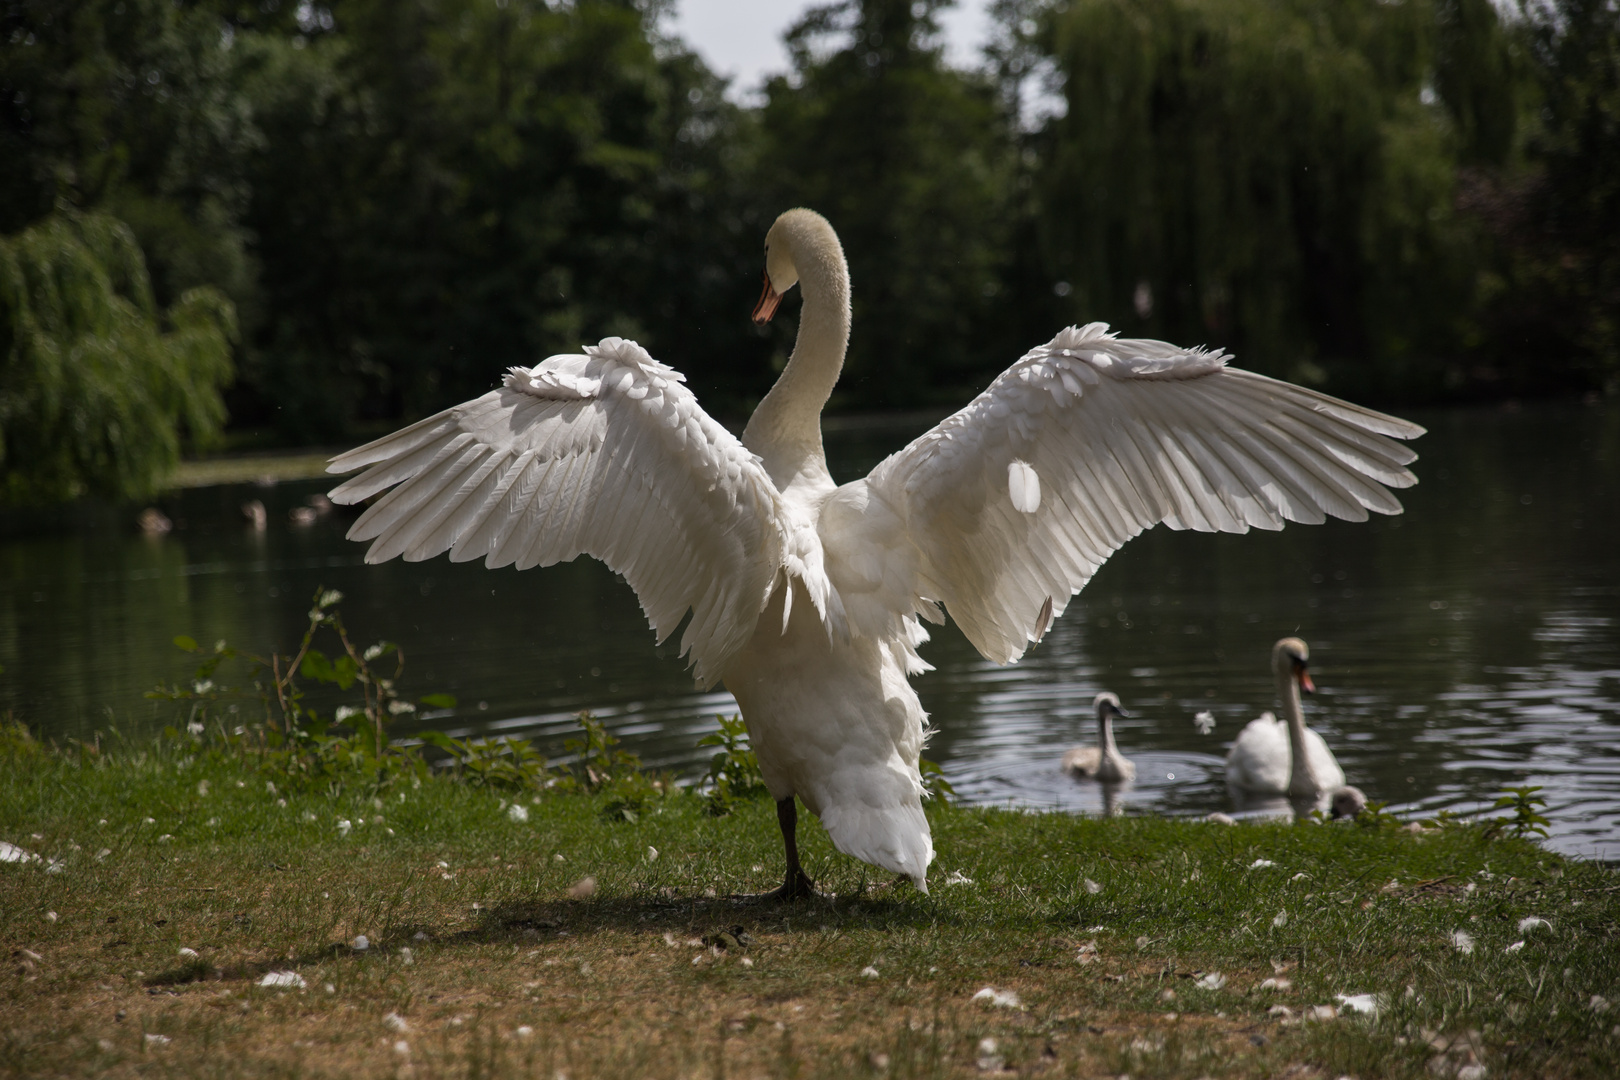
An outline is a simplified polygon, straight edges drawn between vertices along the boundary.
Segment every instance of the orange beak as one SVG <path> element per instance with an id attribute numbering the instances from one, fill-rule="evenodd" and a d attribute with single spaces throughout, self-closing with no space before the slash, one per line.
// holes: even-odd
<path id="1" fill-rule="evenodd" d="M 752 319 L 757 324 L 763 324 L 771 320 L 782 298 L 782 294 L 775 291 L 767 270 L 764 275 L 764 286 L 761 296 L 752 313 Z"/>
<path id="2" fill-rule="evenodd" d="M 1317 691 L 1308 672 L 1304 667 L 1300 667 L 1297 674 L 1300 687 L 1306 694 L 1313 694 Z"/>

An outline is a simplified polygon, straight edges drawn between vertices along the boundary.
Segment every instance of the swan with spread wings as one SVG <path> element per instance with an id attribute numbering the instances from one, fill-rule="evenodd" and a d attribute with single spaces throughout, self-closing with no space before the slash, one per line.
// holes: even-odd
<path id="1" fill-rule="evenodd" d="M 850 283 L 841 245 L 825 218 L 801 208 L 782 214 L 766 235 L 765 289 L 753 317 L 763 323 L 795 284 L 803 297 L 795 351 L 738 439 L 703 412 L 680 374 L 619 337 L 509 373 L 502 387 L 332 460 L 330 472 L 365 470 L 330 493 L 338 503 L 378 498 L 351 527 L 349 538 L 371 542 L 367 562 L 439 556 L 521 569 L 594 555 L 629 581 L 660 642 L 691 612 L 680 646 L 701 686 L 721 680 L 737 700 L 778 813 L 786 852 L 785 900 L 813 891 L 796 853 L 796 798 L 819 817 L 839 851 L 908 877 L 923 891 L 933 851 L 918 768 L 928 721 L 908 677 L 928 669 L 917 650 L 947 612 L 987 660 L 1014 663 L 1118 547 L 1150 526 L 1229 532 L 1401 511 L 1389 489 L 1413 485 L 1412 451 L 1397 441 L 1423 434 L 1419 426 L 1226 365 L 1224 353 L 1116 337 L 1101 323 L 1069 328 L 1023 356 L 969 404 L 850 484 L 835 484 L 825 464 L 819 418 L 840 374 L 850 333 Z"/>

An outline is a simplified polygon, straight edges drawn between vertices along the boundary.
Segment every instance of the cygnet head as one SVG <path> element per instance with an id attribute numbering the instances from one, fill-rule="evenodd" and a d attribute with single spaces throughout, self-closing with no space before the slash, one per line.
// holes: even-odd
<path id="1" fill-rule="evenodd" d="M 816 260 L 829 260 L 841 266 L 843 261 L 842 250 L 835 232 L 824 217 L 812 210 L 797 208 L 785 212 L 776 219 L 766 236 L 764 287 L 761 297 L 753 312 L 753 321 L 763 324 L 772 318 L 784 294 L 800 282 L 800 266 Z"/>
<path id="2" fill-rule="evenodd" d="M 1286 675 L 1298 683 L 1300 689 L 1306 693 L 1314 693 L 1315 687 L 1308 673 L 1309 647 L 1302 639 L 1295 637 L 1286 637 L 1276 642 L 1273 652 L 1273 669 L 1280 675 Z"/>
<path id="3" fill-rule="evenodd" d="M 1099 720 L 1115 716 L 1129 718 L 1129 714 L 1122 709 L 1119 698 L 1112 692 L 1105 691 L 1097 694 L 1094 700 L 1094 709 Z"/>
<path id="4" fill-rule="evenodd" d="M 1333 819 L 1354 818 L 1366 809 L 1367 801 L 1363 792 L 1355 786 L 1346 785 L 1335 790 L 1332 794 L 1330 805 L 1330 815 Z"/>

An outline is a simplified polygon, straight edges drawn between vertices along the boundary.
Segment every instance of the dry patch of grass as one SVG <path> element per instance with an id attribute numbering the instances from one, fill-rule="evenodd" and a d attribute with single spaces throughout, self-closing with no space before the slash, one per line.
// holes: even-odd
<path id="1" fill-rule="evenodd" d="M 1082 965 L 1067 940 L 1036 941 L 1008 956 L 946 958 L 926 931 L 870 930 L 857 924 L 897 914 L 888 901 L 831 900 L 773 909 L 723 900 L 517 903 L 470 910 L 457 905 L 413 905 L 408 917 L 355 950 L 359 924 L 338 917 L 319 921 L 319 947 L 272 952 L 252 930 L 231 932 L 259 912 L 306 905 L 303 888 L 274 880 L 256 895 L 163 895 L 161 889 L 137 886 L 119 905 L 124 915 L 74 914 L 86 925 L 17 966 L 27 1014 L 6 1016 L 14 1062 L 44 1074 L 131 1075 L 223 1066 L 240 1073 L 359 1076 L 487 1074 L 597 1076 L 977 1075 L 999 1069 L 1055 1075 L 1110 1075 L 1148 1063 L 1207 1065 L 1269 1060 L 1265 1047 L 1289 1033 L 1273 1018 L 1180 1011 L 1172 1000 L 1159 1011 L 1123 1006 L 1122 996 L 1187 996 L 1191 973 L 1104 952 Z M 332 873 L 316 884 L 348 892 L 360 883 Z M 1259 982 L 1268 969 L 1231 973 L 1229 985 Z M 197 957 L 179 957 L 177 941 L 193 941 Z M 284 971 L 290 987 L 261 986 Z M 989 985 L 1002 1003 L 973 998 Z"/>

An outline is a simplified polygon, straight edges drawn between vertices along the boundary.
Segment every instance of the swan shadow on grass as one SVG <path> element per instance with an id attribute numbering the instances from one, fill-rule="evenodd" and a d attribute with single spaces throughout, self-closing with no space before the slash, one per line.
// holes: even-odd
<path id="1" fill-rule="evenodd" d="M 818 929 L 857 920 L 863 928 L 904 929 L 967 925 L 967 920 L 904 883 L 862 881 L 857 891 L 832 897 L 822 894 L 790 906 L 742 904 L 736 896 L 691 895 L 665 890 L 624 897 L 574 899 L 564 898 L 496 903 L 477 911 L 474 925 L 447 929 L 439 920 L 409 920 L 372 937 L 366 950 L 356 950 L 348 943 L 334 942 L 276 958 L 218 965 L 206 958 L 194 958 L 143 978 L 140 984 L 152 990 L 172 989 L 200 982 L 254 983 L 272 971 L 305 972 L 322 964 L 398 961 L 402 949 L 432 945 L 438 949 L 496 944 L 533 947 L 567 938 L 582 939 L 599 932 L 649 934 L 663 947 L 662 935 L 671 934 L 683 944 L 694 939 L 722 951 L 746 951 L 749 933 Z M 446 921 L 459 921 L 459 914 L 446 916 Z"/>

